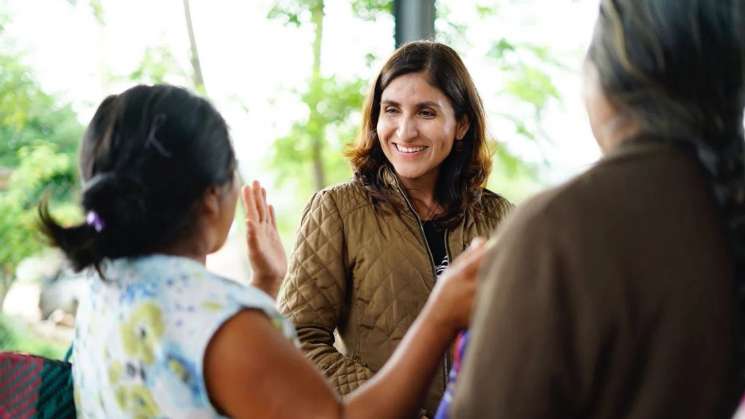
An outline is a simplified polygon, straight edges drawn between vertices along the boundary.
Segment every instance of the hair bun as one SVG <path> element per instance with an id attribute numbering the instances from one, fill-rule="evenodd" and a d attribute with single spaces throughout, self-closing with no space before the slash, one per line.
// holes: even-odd
<path id="1" fill-rule="evenodd" d="M 143 184 L 133 177 L 112 172 L 98 173 L 84 185 L 82 196 L 82 204 L 86 211 L 94 210 L 99 215 L 105 224 L 107 229 L 115 229 L 119 226 L 130 228 L 139 225 L 146 220 L 146 190 Z"/>

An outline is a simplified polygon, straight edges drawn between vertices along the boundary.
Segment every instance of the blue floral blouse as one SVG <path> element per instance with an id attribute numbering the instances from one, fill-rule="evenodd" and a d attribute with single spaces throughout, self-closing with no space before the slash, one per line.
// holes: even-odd
<path id="1" fill-rule="evenodd" d="M 73 366 L 76 405 L 79 417 L 100 418 L 159 418 L 208 418 L 221 417 L 209 400 L 203 374 L 203 361 L 206 348 L 212 336 L 225 321 L 246 308 L 262 310 L 287 338 L 295 339 L 295 330 L 275 308 L 274 300 L 262 291 L 220 277 L 207 271 L 204 266 L 190 259 L 163 255 L 151 255 L 143 257 L 109 261 L 103 268 L 104 280 L 96 276 L 90 280 L 89 295 L 81 301 L 76 321 Z"/>

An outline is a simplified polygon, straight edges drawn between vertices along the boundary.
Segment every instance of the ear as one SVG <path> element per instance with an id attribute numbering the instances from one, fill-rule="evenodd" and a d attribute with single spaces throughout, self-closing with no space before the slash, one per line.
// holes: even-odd
<path id="1" fill-rule="evenodd" d="M 463 139 L 470 127 L 470 123 L 469 119 L 467 115 L 463 115 L 457 124 L 456 129 L 456 133 L 455 140 L 459 141 Z"/>
<path id="2" fill-rule="evenodd" d="M 202 212 L 205 216 L 209 217 L 213 217 L 217 216 L 220 212 L 220 192 L 217 187 L 213 186 L 209 186 L 204 193 L 202 199 Z"/>

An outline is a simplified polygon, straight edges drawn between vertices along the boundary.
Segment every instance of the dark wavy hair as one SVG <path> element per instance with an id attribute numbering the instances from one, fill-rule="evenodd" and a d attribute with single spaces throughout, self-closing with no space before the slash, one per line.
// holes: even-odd
<path id="1" fill-rule="evenodd" d="M 39 204 L 40 228 L 52 245 L 61 248 L 76 271 L 92 266 L 98 269 L 102 260 L 109 258 L 130 257 L 153 253 L 186 237 L 192 232 L 200 199 L 209 187 L 224 185 L 234 180 L 236 161 L 227 126 L 223 118 L 209 102 L 182 88 L 165 85 L 146 86 L 140 85 L 108 97 L 98 107 L 83 137 L 80 152 L 80 169 L 83 186 L 81 205 L 85 213 L 94 218 L 75 226 L 62 226 L 51 217 L 45 200 Z"/>
<path id="2" fill-rule="evenodd" d="M 478 211 L 481 194 L 491 169 L 491 158 L 487 142 L 485 115 L 481 99 L 469 73 L 459 56 L 452 48 L 440 43 L 429 41 L 415 41 L 402 46 L 389 58 L 372 84 L 362 111 L 362 125 L 356 144 L 346 152 L 352 164 L 356 179 L 364 185 L 375 202 L 393 203 L 390 189 L 386 187 L 383 168 L 391 167 L 382 150 L 376 130 L 380 111 L 381 92 L 396 78 L 403 75 L 422 72 L 426 74 L 431 85 L 440 89 L 449 100 L 454 110 L 456 119 L 468 118 L 470 126 L 463 139 L 455 144 L 452 151 L 441 164 L 434 197 L 445 210 L 445 215 L 439 219 L 446 224 L 452 224 L 460 220 L 467 211 Z"/>
<path id="3" fill-rule="evenodd" d="M 734 286 L 736 290 L 740 329 L 745 325 L 745 151 L 743 129 L 743 109 L 745 105 L 745 1 L 739 0 L 603 0 L 587 59 L 597 68 L 601 86 L 608 99 L 639 125 L 643 136 L 679 146 L 699 162 L 720 210 L 734 256 Z M 737 368 L 741 389 L 745 381 L 745 330 L 739 330 L 739 364 Z"/>

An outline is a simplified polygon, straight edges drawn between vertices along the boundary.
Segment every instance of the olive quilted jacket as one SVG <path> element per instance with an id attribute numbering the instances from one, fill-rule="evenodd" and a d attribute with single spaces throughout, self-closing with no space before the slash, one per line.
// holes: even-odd
<path id="1" fill-rule="evenodd" d="M 399 185 L 392 185 L 395 195 L 400 198 L 404 211 L 377 211 L 363 186 L 355 180 L 317 192 L 304 211 L 295 249 L 291 257 L 289 272 L 280 290 L 278 301 L 280 309 L 296 326 L 303 351 L 326 375 L 341 394 L 347 394 L 359 386 L 383 366 L 420 311 L 433 287 L 435 279 L 434 266 L 420 221 Z M 481 199 L 482 212 L 477 215 L 466 215 L 459 225 L 447 232 L 448 253 L 451 259 L 463 251 L 475 236 L 489 236 L 511 207 L 508 201 L 485 189 Z M 443 392 L 447 375 L 448 359 L 443 359 L 441 371 L 437 374 L 424 406 L 429 416 L 433 416 Z"/>

